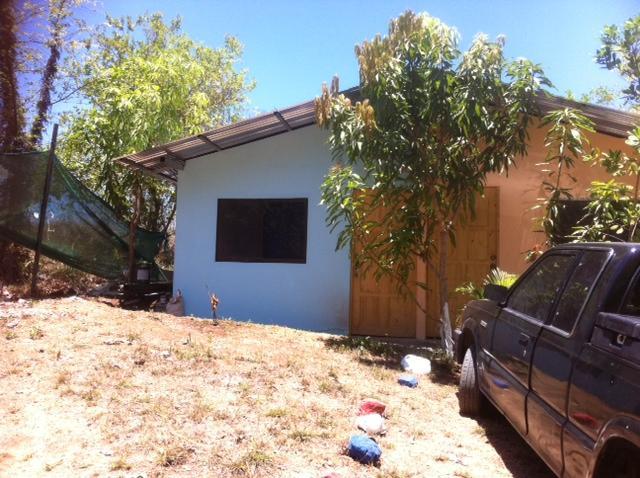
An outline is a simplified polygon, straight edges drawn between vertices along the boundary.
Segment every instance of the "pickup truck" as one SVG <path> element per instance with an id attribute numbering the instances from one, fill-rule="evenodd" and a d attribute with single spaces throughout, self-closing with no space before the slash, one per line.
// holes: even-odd
<path id="1" fill-rule="evenodd" d="M 458 396 L 461 414 L 478 415 L 490 401 L 559 477 L 640 477 L 640 244 L 624 243 L 594 243 L 559 246 L 546 252 L 508 289 L 498 286 L 487 286 L 484 299 L 472 301 L 465 306 L 461 328 L 455 331 L 455 358 L 462 364 Z"/>

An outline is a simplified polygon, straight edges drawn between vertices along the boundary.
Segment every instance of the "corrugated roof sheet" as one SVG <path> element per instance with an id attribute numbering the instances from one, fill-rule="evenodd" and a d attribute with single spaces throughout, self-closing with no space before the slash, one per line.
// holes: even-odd
<path id="1" fill-rule="evenodd" d="M 115 159 L 130 167 L 141 170 L 146 174 L 176 183 L 178 171 L 184 168 L 185 161 L 259 140 L 311 125 L 315 123 L 315 112 L 314 101 L 312 100 L 294 106 L 218 128 L 209 130 L 199 134 L 154 147 L 144 151 L 123 156 Z M 546 94 L 539 94 L 538 103 L 543 115 L 558 108 L 569 107 L 579 109 L 595 123 L 597 132 L 622 138 L 627 136 L 629 130 L 640 123 L 640 116 L 610 108 L 578 102 Z M 359 96 L 357 87 L 342 92 L 356 100 Z"/>

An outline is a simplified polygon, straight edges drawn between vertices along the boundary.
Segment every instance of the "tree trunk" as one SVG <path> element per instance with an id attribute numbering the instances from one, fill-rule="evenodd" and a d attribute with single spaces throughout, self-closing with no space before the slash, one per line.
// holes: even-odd
<path id="1" fill-rule="evenodd" d="M 438 278 L 439 280 L 439 293 L 441 317 L 441 335 L 442 347 L 448 356 L 453 356 L 453 337 L 449 309 L 448 298 L 449 294 L 448 287 L 448 268 L 447 264 L 448 260 L 449 235 L 444 228 L 440 233 Z"/>
<path id="2" fill-rule="evenodd" d="M 136 270 L 136 253 L 135 249 L 136 241 L 136 233 L 139 222 L 141 209 L 142 209 L 142 200 L 141 185 L 137 182 L 134 186 L 134 209 L 130 223 L 129 240 L 129 258 L 128 281 L 134 283 L 137 277 Z"/>
<path id="3" fill-rule="evenodd" d="M 58 70 L 58 65 L 61 54 L 60 50 L 61 45 L 67 6 L 65 0 L 61 0 L 58 4 L 55 13 L 50 14 L 50 23 L 51 37 L 49 41 L 49 56 L 42 74 L 41 85 L 36 110 L 36 115 L 31 126 L 30 140 L 32 144 L 36 145 L 40 144 L 45 126 L 47 122 L 51 107 L 51 95 Z"/>
<path id="4" fill-rule="evenodd" d="M 20 104 L 16 69 L 17 65 L 17 46 L 15 8 L 15 0 L 9 0 L 0 2 L 0 48 L 0 152 L 13 152 L 24 148 L 24 119 Z"/>

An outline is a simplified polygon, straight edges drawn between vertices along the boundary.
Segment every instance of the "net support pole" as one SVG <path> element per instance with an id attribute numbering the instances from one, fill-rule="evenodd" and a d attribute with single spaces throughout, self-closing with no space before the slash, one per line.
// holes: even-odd
<path id="1" fill-rule="evenodd" d="M 141 186 L 138 180 L 134 185 L 133 213 L 130 224 L 129 239 L 128 283 L 132 283 L 135 282 L 137 277 L 136 249 L 137 228 L 139 223 L 142 205 L 142 195 Z"/>
<path id="2" fill-rule="evenodd" d="M 40 209 L 39 220 L 34 262 L 33 266 L 31 286 L 31 298 L 37 297 L 37 281 L 39 270 L 39 266 L 44 230 L 46 223 L 47 210 L 53 170 L 53 165 L 57 140 L 58 128 L 58 124 L 54 124 L 53 129 L 47 164 L 43 196 Z"/>

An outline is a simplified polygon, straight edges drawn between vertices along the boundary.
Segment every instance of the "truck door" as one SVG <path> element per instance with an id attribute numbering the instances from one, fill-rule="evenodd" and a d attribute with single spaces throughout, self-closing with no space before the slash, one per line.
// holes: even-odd
<path id="1" fill-rule="evenodd" d="M 487 361 L 486 372 L 488 378 L 489 396 L 519 432 L 525 436 L 527 430 L 525 405 L 529 387 L 529 375 L 532 352 L 539 333 L 550 313 L 576 258 L 576 252 L 554 252 L 545 255 L 533 265 L 515 285 L 504 306 L 496 319 L 491 346 L 492 359 Z"/>
<path id="2" fill-rule="evenodd" d="M 581 255 L 559 299 L 555 310 L 547 324 L 543 326 L 535 346 L 531 368 L 531 391 L 527 399 L 527 419 L 530 441 L 552 470 L 560 476 L 563 466 L 562 432 L 566 419 L 567 397 L 572 366 L 586 338 L 576 326 L 585 309 L 593 287 L 609 256 L 608 250 L 588 250 Z"/>

